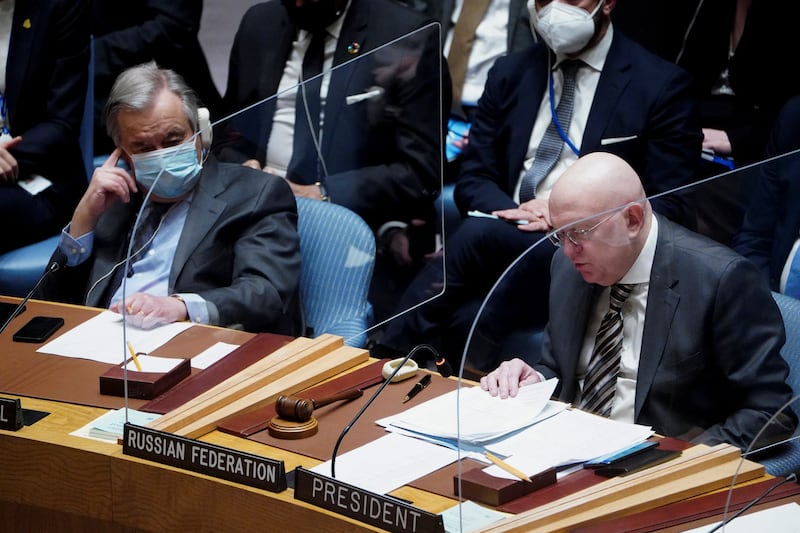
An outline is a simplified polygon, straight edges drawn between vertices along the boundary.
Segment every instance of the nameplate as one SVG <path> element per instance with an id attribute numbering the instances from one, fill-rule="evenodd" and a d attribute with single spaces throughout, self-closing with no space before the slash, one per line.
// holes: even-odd
<path id="1" fill-rule="evenodd" d="M 296 499 L 312 504 L 330 511 L 377 527 L 388 531 L 402 533 L 420 532 L 429 533 L 444 533 L 443 516 L 425 511 L 391 497 L 373 493 L 335 479 L 312 472 L 297 466 L 295 473 L 295 485 L 294 494 Z"/>
<path id="2" fill-rule="evenodd" d="M 134 456 L 167 465 L 274 492 L 281 492 L 287 488 L 285 471 L 283 462 L 211 444 L 190 439 L 132 424 L 125 423 L 123 433 L 123 454 Z"/>
<path id="3" fill-rule="evenodd" d="M 20 429 L 23 425 L 23 412 L 20 399 L 12 399 L 0 398 L 0 429 L 14 431 Z"/>

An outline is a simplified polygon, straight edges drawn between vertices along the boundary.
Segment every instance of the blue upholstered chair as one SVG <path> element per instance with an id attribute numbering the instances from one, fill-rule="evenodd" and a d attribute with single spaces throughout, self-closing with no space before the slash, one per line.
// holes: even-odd
<path id="1" fill-rule="evenodd" d="M 363 347 L 366 342 L 366 335 L 371 309 L 368 299 L 368 291 L 373 271 L 376 247 L 373 233 L 367 224 L 353 212 L 336 204 L 297 197 L 298 223 L 302 261 L 300 276 L 300 293 L 309 335 L 315 336 L 325 333 L 340 335 L 349 346 Z"/>
<path id="2" fill-rule="evenodd" d="M 43 273 L 48 262 L 58 243 L 58 236 L 53 236 L 44 240 L 10 251 L 0 255 L 0 295 L 25 297 L 30 291 Z M 94 110 L 94 85 L 93 43 L 90 42 L 90 57 L 88 69 L 88 84 L 80 133 L 80 144 L 88 178 L 90 179 L 95 166 L 93 150 Z"/>
<path id="3" fill-rule="evenodd" d="M 800 395 L 800 300 L 779 293 L 773 292 L 773 296 L 779 307 L 784 321 L 786 333 L 786 343 L 780 352 L 790 367 L 790 372 L 787 382 L 791 387 L 795 396 Z M 791 473 L 800 471 L 800 429 L 795 434 L 796 439 L 767 451 L 765 458 L 755 457 L 754 459 L 763 464 L 768 473 L 776 476 L 783 477 Z M 796 401 L 790 406 L 800 415 L 800 402 Z"/>

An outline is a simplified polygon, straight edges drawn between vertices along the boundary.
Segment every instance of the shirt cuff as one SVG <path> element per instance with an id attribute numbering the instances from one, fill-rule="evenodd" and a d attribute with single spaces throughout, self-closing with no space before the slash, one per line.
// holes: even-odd
<path id="1" fill-rule="evenodd" d="M 69 223 L 62 231 L 60 240 L 58 246 L 62 253 L 67 257 L 67 261 L 66 265 L 70 267 L 76 266 L 84 262 L 90 257 L 93 247 L 94 232 L 90 231 L 80 236 L 76 239 L 69 234 Z"/>
<path id="2" fill-rule="evenodd" d="M 205 324 L 210 324 L 207 302 L 200 296 L 194 293 L 178 293 L 170 295 L 176 297 L 183 301 L 186 307 L 189 320 L 194 323 Z"/>

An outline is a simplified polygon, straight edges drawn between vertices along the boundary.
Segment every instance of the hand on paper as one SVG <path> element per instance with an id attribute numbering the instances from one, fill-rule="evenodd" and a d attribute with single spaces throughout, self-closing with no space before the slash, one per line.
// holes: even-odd
<path id="1" fill-rule="evenodd" d="M 535 198 L 521 204 L 518 208 L 494 211 L 492 213 L 502 219 L 514 221 L 522 220 L 528 222 L 525 224 L 519 224 L 518 227 L 521 231 L 532 232 L 546 232 L 552 229 L 549 216 L 548 202 L 542 199 Z"/>
<path id="2" fill-rule="evenodd" d="M 165 324 L 186 320 L 187 316 L 186 306 L 181 300 L 171 297 L 154 296 L 146 293 L 136 293 L 126 298 L 126 323 L 141 329 L 150 329 Z M 110 305 L 110 312 L 122 313 L 122 306 L 120 301 Z"/>
<path id="3" fill-rule="evenodd" d="M 516 396 L 520 386 L 536 383 L 540 381 L 540 376 L 533 368 L 519 358 L 515 358 L 509 361 L 504 361 L 498 368 L 481 378 L 480 383 L 481 388 L 487 391 L 493 396 L 499 396 L 503 399 Z"/>

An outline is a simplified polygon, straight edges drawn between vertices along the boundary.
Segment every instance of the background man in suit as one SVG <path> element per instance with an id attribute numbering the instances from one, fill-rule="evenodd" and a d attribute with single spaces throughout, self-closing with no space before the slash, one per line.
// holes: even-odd
<path id="1" fill-rule="evenodd" d="M 198 39 L 203 2 L 195 0 L 130 0 L 123 2 L 112 0 L 91 0 L 91 24 L 94 51 L 94 77 L 95 155 L 108 154 L 114 149 L 114 144 L 104 133 L 103 111 L 111 88 L 118 75 L 127 68 L 153 60 L 161 67 L 169 69 L 182 76 L 199 97 L 202 106 L 210 110 L 212 118 L 216 119 L 221 103 L 221 97 L 212 79 L 207 61 Z"/>
<path id="2" fill-rule="evenodd" d="M 293 332 L 297 321 L 297 289 L 300 261 L 296 206 L 290 188 L 281 180 L 239 165 L 219 163 L 212 157 L 204 159 L 199 130 L 196 96 L 178 75 L 151 62 L 123 71 L 112 89 L 107 109 L 108 133 L 118 146 L 105 163 L 97 169 L 63 236 L 53 259 L 67 265 L 46 278 L 39 297 L 105 307 L 120 312 L 124 306 L 133 323 L 143 327 L 182 320 L 226 326 L 239 325 L 249 331 Z M 136 232 L 130 236 L 146 191 L 151 193 Z M 129 270 L 125 273 L 125 260 L 131 239 L 133 244 Z M 124 303 L 121 281 L 128 276 Z M 117 166 L 123 160 L 132 171 Z"/>
<path id="3" fill-rule="evenodd" d="M 617 362 L 609 365 L 606 394 L 612 419 L 651 425 L 660 434 L 708 444 L 727 442 L 746 449 L 767 420 L 793 396 L 785 381 L 789 368 L 779 353 L 785 339 L 781 315 L 767 286 L 752 263 L 726 247 L 653 213 L 636 172 L 618 156 L 597 152 L 581 158 L 564 173 L 549 198 L 550 214 L 562 252 L 553 257 L 549 324 L 546 329 L 541 362 L 532 367 L 518 359 L 502 363 L 499 368 L 481 379 L 481 386 L 495 396 L 515 396 L 518 386 L 557 376 L 560 380 L 556 393 L 560 399 L 593 410 L 594 384 L 605 381 L 592 371 L 598 352 L 594 341 L 608 330 L 604 316 L 609 310 L 609 295 L 623 283 L 630 292 L 621 309 L 621 338 Z M 796 417 L 790 409 L 780 414 L 763 435 L 764 443 L 786 437 L 795 429 Z"/>
<path id="4" fill-rule="evenodd" d="M 733 245 L 735 250 L 752 260 L 767 278 L 772 289 L 781 292 L 786 292 L 791 265 L 800 246 L 798 242 L 800 231 L 800 154 L 785 155 L 800 149 L 800 95 L 788 101 L 778 116 L 766 151 L 767 161 L 756 167 L 757 178 L 752 180 L 751 201 L 741 228 L 735 238 Z M 796 298 L 800 297 L 800 280 L 795 280 L 788 293 Z"/>
<path id="5" fill-rule="evenodd" d="M 86 2 L 82 0 L 44 0 L 35 2 L 16 2 L 0 1 L 0 223 L 6 229 L 0 239 L 0 253 L 52 236 L 66 223 L 86 187 L 86 172 L 79 143 L 79 133 L 86 94 L 89 53 L 89 22 Z"/>
<path id="6" fill-rule="evenodd" d="M 286 178 L 296 195 L 328 201 L 347 207 L 362 217 L 375 232 L 381 253 L 376 264 L 371 300 L 380 319 L 383 307 L 375 299 L 384 297 L 395 277 L 408 277 L 415 270 L 424 254 L 434 249 L 434 201 L 440 189 L 443 118 L 442 106 L 449 108 L 449 85 L 440 88 L 440 50 L 437 30 L 433 27 L 380 49 L 382 45 L 422 28 L 430 19 L 391 0 L 274 0 L 257 4 L 244 13 L 231 52 L 224 106 L 229 114 L 262 101 L 258 106 L 222 123 L 215 138 L 215 151 L 221 160 L 242 163 Z M 322 39 L 320 54 L 322 80 L 319 84 L 319 119 L 314 118 L 313 78 L 305 72 L 313 55 L 315 36 Z M 348 104 L 348 98 L 368 93 L 373 96 Z M 304 91 L 293 90 L 301 80 L 307 80 Z M 311 134 L 309 124 L 318 128 L 315 139 Z"/>
<path id="7" fill-rule="evenodd" d="M 455 191 L 455 200 L 464 217 L 474 209 L 500 218 L 466 218 L 446 242 L 446 289 L 443 295 L 390 324 L 382 343 L 402 351 L 421 342 L 435 343 L 453 362 L 460 362 L 466 336 L 479 304 L 502 272 L 519 254 L 544 237 L 550 228 L 546 197 L 562 172 L 582 154 L 600 150 L 620 155 L 638 171 L 646 191 L 652 195 L 690 183 L 698 164 L 702 136 L 689 76 L 676 66 L 658 58 L 613 29 L 609 19 L 616 0 L 583 0 L 576 2 L 541 0 L 529 4 L 534 27 L 545 42 L 498 59 L 491 71 L 473 123 Z M 562 67 L 569 60 L 577 60 L 573 114 L 556 142 L 561 154 L 539 184 L 533 198 L 521 198 L 521 182 L 538 157 L 537 151 L 552 121 L 551 105 L 558 106 L 563 79 Z M 546 243 L 533 251 L 539 260 L 528 262 L 526 301 L 516 301 L 508 294 L 507 316 L 498 319 L 496 323 L 513 325 L 519 316 L 542 328 L 546 322 L 550 258 L 555 248 Z M 670 195 L 654 201 L 654 209 L 674 220 L 690 223 L 694 218 L 681 195 Z M 419 294 L 430 292 L 424 270 L 410 288 L 409 300 L 421 301 Z M 480 370 L 492 369 L 497 363 L 476 352 L 473 364 Z M 442 279 L 441 271 L 431 277 Z"/>

